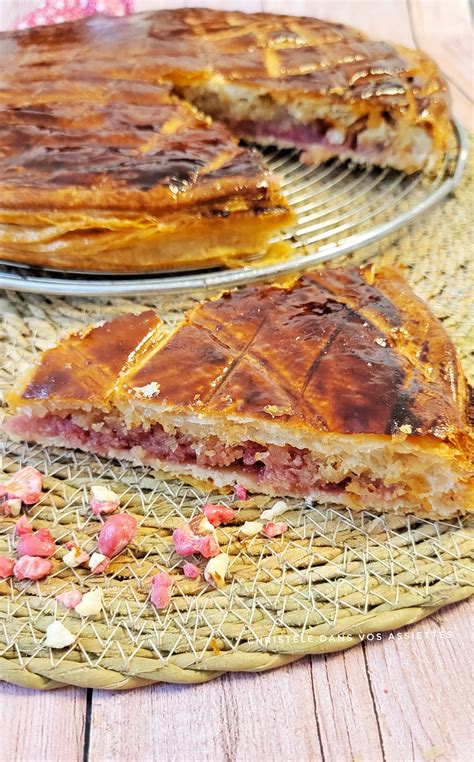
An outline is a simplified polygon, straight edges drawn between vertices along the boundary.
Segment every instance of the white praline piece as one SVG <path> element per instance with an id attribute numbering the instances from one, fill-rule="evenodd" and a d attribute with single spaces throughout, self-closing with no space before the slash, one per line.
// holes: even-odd
<path id="1" fill-rule="evenodd" d="M 75 548 L 70 549 L 63 557 L 63 561 L 67 566 L 71 568 L 75 568 L 80 565 L 80 555 L 76 552 Z"/>
<path id="2" fill-rule="evenodd" d="M 80 616 L 85 617 L 97 614 L 102 610 L 102 590 L 98 587 L 93 590 L 83 595 L 81 602 L 76 606 L 75 610 Z"/>
<path id="3" fill-rule="evenodd" d="M 100 564 L 107 559 L 107 556 L 98 552 L 94 552 L 91 556 L 88 563 L 89 568 L 92 570 Z"/>
<path id="4" fill-rule="evenodd" d="M 76 640 L 76 636 L 71 632 L 59 621 L 55 621 L 48 626 L 46 631 L 45 646 L 56 649 L 64 648 L 72 644 Z"/>
<path id="5" fill-rule="evenodd" d="M 239 528 L 239 534 L 248 537 L 252 537 L 258 534 L 263 530 L 264 524 L 258 521 L 247 521 Z"/>
<path id="6" fill-rule="evenodd" d="M 278 500 L 271 508 L 266 510 L 261 513 L 261 518 L 267 520 L 272 520 L 288 511 L 290 507 L 285 500 Z"/>
<path id="7" fill-rule="evenodd" d="M 90 490 L 91 498 L 97 501 L 104 502 L 114 502 L 119 499 L 115 492 L 103 486 L 99 485 L 93 485 Z"/>
<path id="8" fill-rule="evenodd" d="M 71 568 L 75 568 L 88 561 L 90 555 L 75 544 L 63 557 L 63 562 Z"/>
<path id="9" fill-rule="evenodd" d="M 204 576 L 207 582 L 213 584 L 217 587 L 222 587 L 225 583 L 225 578 L 227 573 L 229 562 L 229 556 L 225 553 L 221 553 L 209 559 L 204 571 Z"/>
<path id="10" fill-rule="evenodd" d="M 7 501 L 8 505 L 9 512 L 12 517 L 16 517 L 20 515 L 22 504 L 21 499 L 17 498 L 12 498 Z"/>
<path id="11" fill-rule="evenodd" d="M 200 521 L 198 527 L 198 533 L 200 534 L 211 533 L 215 533 L 215 528 L 209 521 L 205 515 Z"/>

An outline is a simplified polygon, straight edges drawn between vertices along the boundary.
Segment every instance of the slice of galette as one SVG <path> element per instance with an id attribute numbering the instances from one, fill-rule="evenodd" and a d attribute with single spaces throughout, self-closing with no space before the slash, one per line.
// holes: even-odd
<path id="1" fill-rule="evenodd" d="M 14 415 L 6 424 L 12 437 L 69 447 L 149 465 L 177 475 L 211 479 L 219 487 L 238 483 L 253 491 L 278 496 L 301 496 L 358 510 L 363 508 L 445 518 L 473 510 L 472 479 L 473 434 L 466 414 L 467 386 L 452 342 L 425 304 L 416 297 L 397 270 L 368 268 L 329 269 L 310 273 L 279 286 L 257 285 L 226 293 L 193 309 L 170 336 L 165 336 L 158 317 L 151 311 L 122 317 L 62 340 L 56 347 L 45 352 L 27 378 L 9 398 Z"/>

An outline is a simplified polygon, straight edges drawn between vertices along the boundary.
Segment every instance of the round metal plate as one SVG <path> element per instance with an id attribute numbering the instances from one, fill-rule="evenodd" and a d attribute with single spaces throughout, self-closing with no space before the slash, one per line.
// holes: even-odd
<path id="1" fill-rule="evenodd" d="M 277 263 L 258 266 L 258 262 L 234 269 L 217 269 L 198 272 L 154 273 L 120 276 L 108 276 L 56 271 L 1 263 L 0 287 L 13 290 L 48 294 L 82 296 L 131 295 L 229 287 L 303 270 L 376 242 L 413 221 L 450 193 L 459 183 L 467 158 L 467 141 L 463 128 L 453 119 L 454 141 L 435 177 L 418 173 L 411 175 L 374 167 L 362 167 L 333 160 L 317 167 L 311 167 L 301 164 L 295 151 L 272 148 L 260 149 L 268 166 L 278 177 L 286 198 L 296 214 L 297 224 L 274 242 L 287 241 L 293 246 L 293 255 Z"/>

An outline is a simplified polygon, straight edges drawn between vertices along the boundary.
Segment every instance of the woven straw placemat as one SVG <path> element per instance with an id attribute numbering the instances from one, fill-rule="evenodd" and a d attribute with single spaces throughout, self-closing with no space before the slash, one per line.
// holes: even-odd
<path id="1" fill-rule="evenodd" d="M 163 480 L 148 471 L 78 453 L 4 442 L 3 469 L 7 474 L 28 463 L 47 474 L 41 499 L 28 512 L 36 528 L 49 527 L 58 544 L 53 573 L 45 582 L 0 581 L 0 680 L 48 690 L 66 684 L 102 688 L 130 688 L 160 681 L 191 683 L 210 680 L 225 672 L 262 670 L 285 664 L 306 655 L 350 648 L 371 633 L 394 629 L 417 621 L 445 605 L 466 598 L 474 591 L 473 520 L 438 522 L 321 507 L 294 500 L 285 518 L 291 529 L 281 538 L 269 540 L 256 537 L 242 541 L 237 535 L 240 523 L 258 518 L 262 506 L 275 502 L 258 496 L 236 504 L 237 521 L 218 530 L 219 546 L 232 557 L 226 587 L 217 590 L 182 576 L 182 559 L 172 552 L 171 531 L 195 514 L 209 495 L 176 480 Z M 418 295 L 427 300 L 454 339 L 471 383 L 474 379 L 474 365 L 469 337 L 472 326 L 472 155 L 461 187 L 451 198 L 391 244 L 372 249 L 381 263 L 406 265 L 407 276 Z M 170 296 L 139 302 L 133 299 L 101 300 L 54 298 L 10 293 L 2 295 L 3 335 L 1 389 L 9 388 L 37 352 L 51 345 L 62 332 L 142 307 L 154 306 L 171 327 L 200 295 L 182 297 Z M 140 530 L 131 545 L 111 563 L 105 575 L 94 576 L 85 569 L 70 569 L 61 561 L 68 539 L 94 551 L 101 520 L 88 512 L 88 494 L 91 483 L 107 484 L 122 496 L 122 508 L 136 515 Z M 87 590 L 100 584 L 105 595 L 102 614 L 84 619 L 59 607 L 54 597 L 74 586 Z M 175 580 L 170 608 L 159 613 L 149 602 L 151 574 L 170 568 Z M 57 618 L 78 636 L 72 647 L 55 652 L 44 647 L 45 628 Z M 0 555 L 14 551 L 13 519 L 1 518 Z M 368 251 L 352 256 L 350 261 L 362 261 Z M 220 496 L 219 502 L 232 502 L 232 496 Z"/>

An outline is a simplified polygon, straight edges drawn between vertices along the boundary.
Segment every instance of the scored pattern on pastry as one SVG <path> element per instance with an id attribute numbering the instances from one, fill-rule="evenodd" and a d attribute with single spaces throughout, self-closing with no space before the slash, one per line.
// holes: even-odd
<path id="1" fill-rule="evenodd" d="M 29 188 L 37 186 L 39 192 L 43 192 L 46 183 L 59 191 L 66 186 L 74 186 L 76 196 L 82 191 L 85 204 L 92 208 L 109 208 L 112 204 L 96 185 L 102 176 L 110 178 L 113 188 L 121 185 L 121 195 L 113 199 L 113 207 L 134 210 L 133 199 L 127 191 L 147 191 L 146 208 L 138 206 L 137 211 L 150 210 L 164 204 L 170 205 L 169 188 L 178 190 L 198 185 L 205 176 L 210 178 L 225 166 L 222 176 L 230 175 L 254 177 L 256 171 L 264 172 L 259 156 L 238 146 L 220 124 L 212 124 L 188 104 L 170 95 L 167 85 L 118 81 L 112 85 L 107 80 L 79 78 L 72 82 L 37 83 L 33 86 L 2 89 L 0 103 L 6 103 L 1 115 L 6 145 L 16 144 L 16 148 L 0 166 L 4 189 L 15 188 L 20 194 L 25 185 L 25 172 Z M 2 203 L 15 206 L 20 202 L 13 196 L 7 194 Z M 166 186 L 165 193 L 157 191 L 152 201 L 150 191 L 161 184 Z M 82 99 L 88 99 L 85 111 Z"/>
<path id="2" fill-rule="evenodd" d="M 307 274 L 287 288 L 257 286 L 231 292 L 216 300 L 208 300 L 193 312 L 164 345 L 153 349 L 153 337 L 146 355 L 125 372 L 116 393 L 140 397 L 141 389 L 155 383 L 157 391 L 146 394 L 149 400 L 208 412 L 283 419 L 289 423 L 306 424 L 315 430 L 348 433 L 394 434 L 408 426 L 411 433 L 456 439 L 465 426 L 466 389 L 454 348 L 440 325 L 435 322 L 422 302 L 417 300 L 394 270 L 379 271 L 371 284 L 370 267 L 363 275 L 356 268 Z"/>

